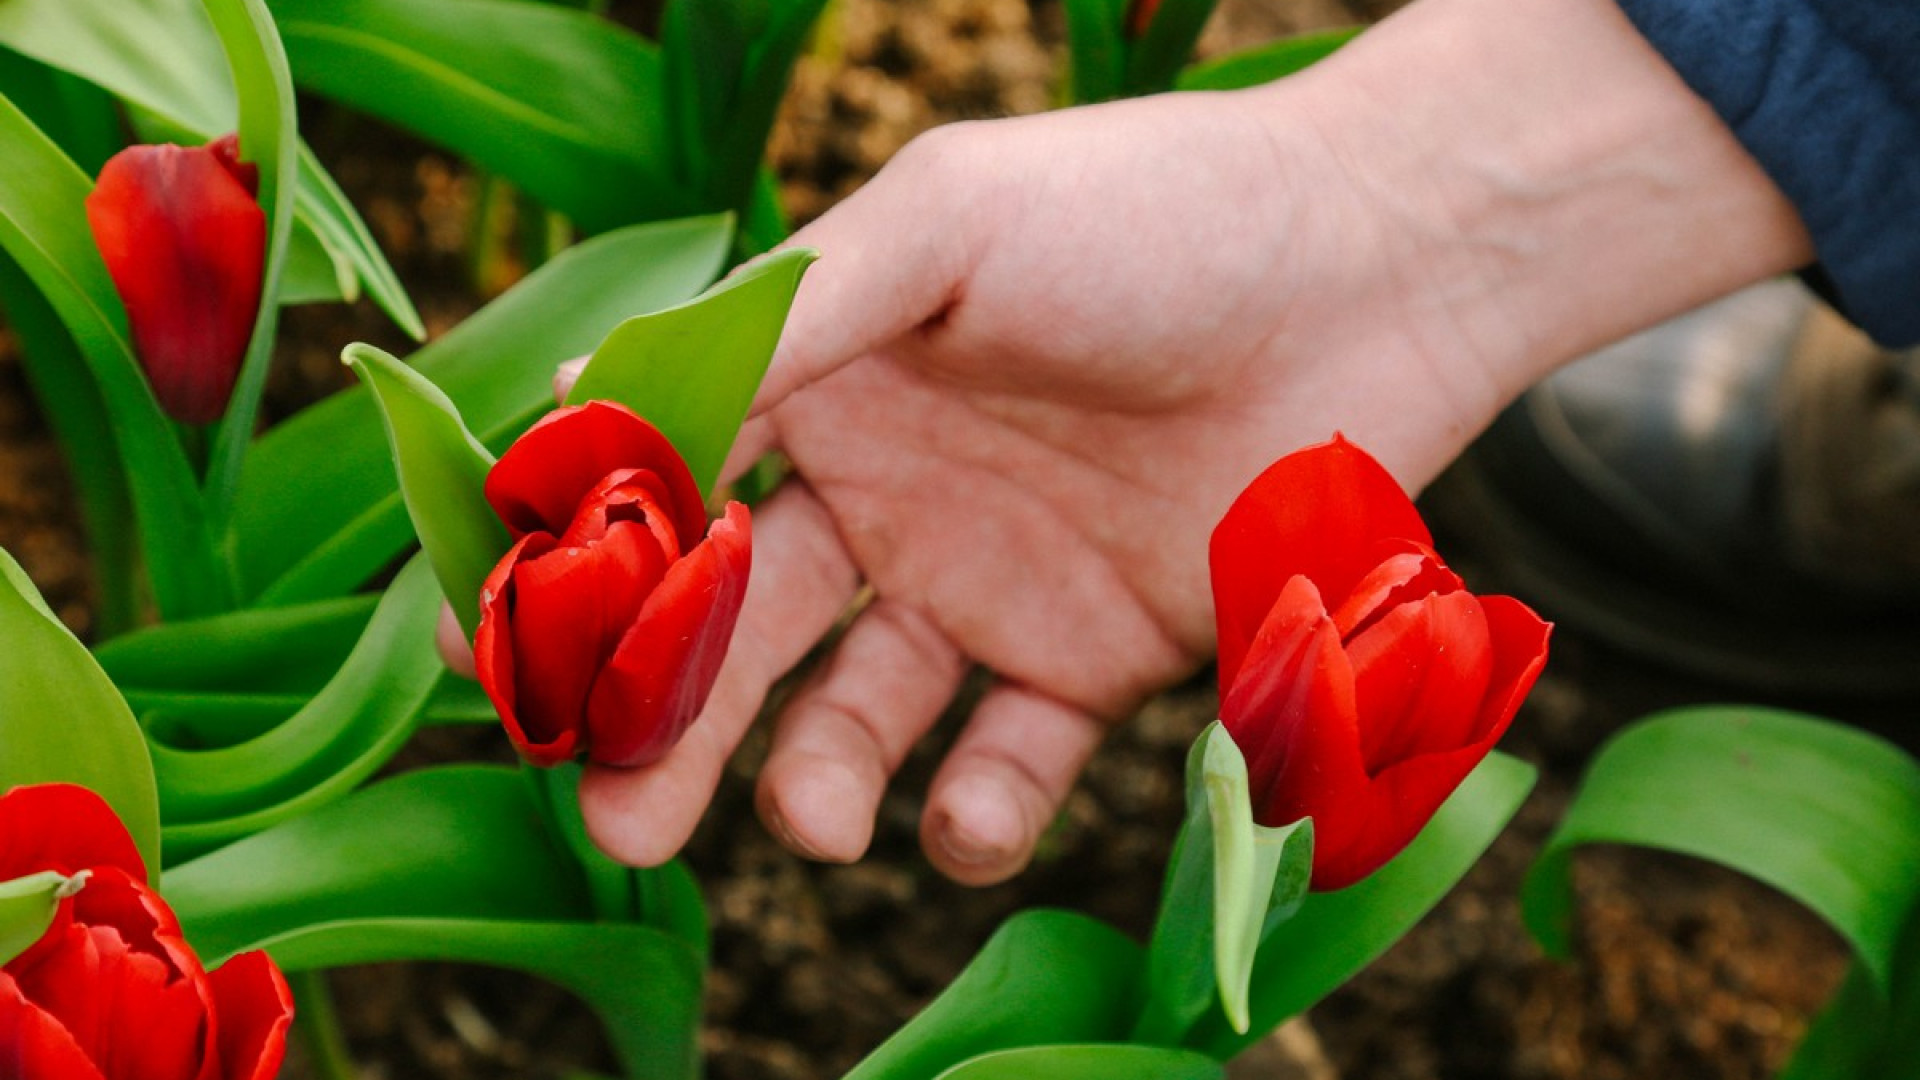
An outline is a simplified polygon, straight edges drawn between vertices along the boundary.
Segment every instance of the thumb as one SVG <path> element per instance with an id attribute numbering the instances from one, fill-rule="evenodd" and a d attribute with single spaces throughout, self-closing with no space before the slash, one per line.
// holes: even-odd
<path id="1" fill-rule="evenodd" d="M 749 415 L 760 416 L 800 389 L 862 355 L 940 319 L 959 296 L 987 224 L 971 205 L 977 185 L 967 184 L 970 139 L 955 136 L 958 126 L 927 132 L 905 147 L 870 183 L 799 232 L 784 247 L 814 247 L 822 256 L 802 280 L 776 352 Z"/>

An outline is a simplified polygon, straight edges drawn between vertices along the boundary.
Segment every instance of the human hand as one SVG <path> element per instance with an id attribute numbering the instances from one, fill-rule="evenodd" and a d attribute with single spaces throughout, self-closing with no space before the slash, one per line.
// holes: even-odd
<path id="1" fill-rule="evenodd" d="M 1207 533 L 1239 488 L 1280 453 L 1343 430 L 1413 489 L 1425 484 L 1520 388 L 1584 350 L 1806 258 L 1805 233 L 1769 181 L 1606 0 L 1424 0 L 1307 75 L 1240 95 L 1180 95 L 941 130 L 914 143 L 870 185 L 794 239 L 824 252 L 805 282 L 729 474 L 776 446 L 792 459 L 797 477 L 756 511 L 754 575 L 737 634 L 704 715 L 664 760 L 637 770 L 589 767 L 580 791 L 589 831 L 609 854 L 642 866 L 665 861 L 686 841 L 769 687 L 825 635 L 864 588 L 872 594 L 824 665 L 783 709 L 757 794 L 762 818 L 796 852 L 840 862 L 862 854 L 887 780 L 977 663 L 996 676 L 927 792 L 921 838 L 931 861 L 963 883 L 997 882 L 1021 868 L 1109 721 L 1202 663 L 1213 646 L 1205 555 Z"/>

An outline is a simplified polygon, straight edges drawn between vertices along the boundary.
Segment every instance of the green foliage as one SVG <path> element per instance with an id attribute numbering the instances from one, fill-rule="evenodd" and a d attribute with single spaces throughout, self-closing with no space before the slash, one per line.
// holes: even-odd
<path id="1" fill-rule="evenodd" d="M 848 1074 L 846 1080 L 932 1080 L 954 1066 L 992 1052 L 1041 1045 L 1124 1041 L 1137 1009 L 1142 952 L 1136 944 L 1102 923 L 1069 912 L 1040 909 L 1023 911 L 1007 920 L 954 982 L 924 1010 Z"/>
<path id="2" fill-rule="evenodd" d="M 1191 66 L 1179 74 L 1176 85 L 1182 91 L 1220 91 L 1241 89 L 1270 82 L 1305 69 L 1329 55 L 1361 33 L 1359 26 L 1306 33 L 1278 40 Z"/>
<path id="3" fill-rule="evenodd" d="M 478 439 L 493 452 L 502 449 L 552 405 L 551 378 L 556 364 L 589 351 L 624 317 L 682 302 L 700 291 L 719 273 L 731 241 L 731 227 L 725 218 L 704 218 L 623 229 L 570 249 L 412 358 L 412 367 L 446 392 Z M 340 595 L 358 587 L 405 549 L 412 537 L 376 406 L 364 387 L 334 395 L 271 429 L 257 441 L 245 464 L 233 523 L 242 593 L 260 604 L 289 604 Z"/>
<path id="4" fill-rule="evenodd" d="M 63 890 L 73 888 L 73 879 L 52 871 L 44 871 L 21 878 L 0 882 L 0 965 L 6 964 L 30 947 L 44 934 L 54 919 Z"/>
<path id="5" fill-rule="evenodd" d="M 384 352 L 364 343 L 348 346 L 342 356 L 373 393 L 384 421 L 402 495 L 415 531 L 462 628 L 470 639 L 479 621 L 478 597 L 486 578 L 512 544 L 506 530 L 484 497 L 483 487 L 495 457 L 468 432 L 451 400 L 427 379 Z"/>
<path id="6" fill-rule="evenodd" d="M 30 581 L 12 557 L 0 549 L 0 640 L 6 643 L 0 659 L 0 792 L 19 785 L 60 782 L 82 785 L 99 794 L 122 819 L 151 873 L 159 872 L 160 826 L 154 775 L 138 725 L 119 694 L 87 650 L 50 611 Z"/>
<path id="7" fill-rule="evenodd" d="M 597 922 L 582 868 L 547 825 L 536 790 L 514 769 L 457 765 L 406 774 L 169 871 L 161 883 L 191 940 L 210 964 L 240 951 L 264 947 L 289 971 L 391 960 L 434 959 L 484 963 L 535 973 L 579 994 L 599 1013 L 631 1077 L 675 1080 L 697 1076 L 697 1020 L 702 964 L 700 950 L 670 930 L 627 922 Z"/>
<path id="8" fill-rule="evenodd" d="M 733 273 L 702 296 L 677 307 L 624 321 L 603 342 L 567 398 L 569 405 L 597 399 L 619 402 L 655 424 L 683 456 L 704 494 L 711 492 L 772 356 L 803 271 L 818 255 L 809 249 L 791 249 L 763 257 Z"/>
<path id="9" fill-rule="evenodd" d="M 1312 825 L 1307 819 L 1279 829 L 1254 823 L 1245 761 L 1233 740 L 1216 721 L 1194 743 L 1187 764 L 1187 817 L 1175 846 L 1150 947 L 1148 1001 L 1133 1034 L 1136 1041 L 1176 1047 L 1190 1027 L 1218 1001 L 1234 1030 L 1248 1030 L 1250 981 L 1264 929 L 1290 917 L 1306 897 L 1312 873 Z"/>
<path id="10" fill-rule="evenodd" d="M 1022 1048 L 981 1055 L 942 1073 L 940 1080 L 1121 1080 L 1128 1077 L 1143 1080 L 1215 1080 L 1225 1074 L 1222 1065 L 1203 1055 L 1187 1051 L 1122 1044 L 1089 1044 Z"/>
<path id="11" fill-rule="evenodd" d="M 1883 995 L 1890 990 L 1901 930 L 1920 897 L 1920 765 L 1898 748 L 1863 733 L 1810 717 L 1766 709 L 1707 707 L 1660 714 L 1621 732 L 1595 757 L 1571 806 L 1528 877 L 1522 899 L 1527 925 L 1552 955 L 1568 956 L 1574 904 L 1569 873 L 1574 850 L 1593 843 L 1630 844 L 1686 854 L 1726 865 L 1784 892 L 1821 916 L 1851 945 Z"/>

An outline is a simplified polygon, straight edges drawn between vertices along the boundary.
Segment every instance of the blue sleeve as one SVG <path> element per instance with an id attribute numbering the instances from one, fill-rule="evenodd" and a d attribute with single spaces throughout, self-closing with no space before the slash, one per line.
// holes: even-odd
<path id="1" fill-rule="evenodd" d="M 1820 265 L 1810 277 L 1834 295 L 1841 309 L 1881 342 L 1894 347 L 1920 344 L 1920 4 L 1912 0 L 1617 0 L 1631 21 L 1718 113 L 1796 207 L 1812 235 Z"/>

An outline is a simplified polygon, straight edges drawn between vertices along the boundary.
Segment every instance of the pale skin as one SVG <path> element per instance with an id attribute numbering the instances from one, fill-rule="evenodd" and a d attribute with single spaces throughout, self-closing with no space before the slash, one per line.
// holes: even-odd
<path id="1" fill-rule="evenodd" d="M 840 863 L 864 854 L 886 784 L 976 665 L 994 676 L 927 791 L 920 835 L 929 861 L 955 880 L 984 886 L 1020 871 L 1104 733 L 1149 694 L 1197 671 L 1214 648 L 1206 537 L 1240 487 L 1281 454 L 1341 430 L 1417 491 L 1523 389 L 1572 357 L 1710 299 L 1811 261 L 1811 244 L 1795 212 L 1720 122 L 1606 0 L 1420 0 L 1317 68 L 1272 86 L 1233 94 L 1181 95 L 942 129 L 916 140 L 869 185 L 794 238 L 819 250 L 730 468 L 778 447 L 797 476 L 755 511 L 753 583 L 717 687 L 701 718 L 666 759 L 642 769 L 589 768 L 580 792 L 590 834 L 610 855 L 636 865 L 658 865 L 683 847 L 767 693 L 861 596 L 868 599 L 828 657 L 781 709 L 756 794 L 762 820 L 795 853 Z"/>

